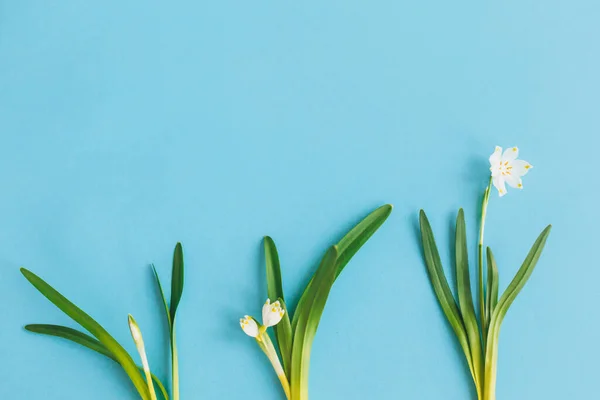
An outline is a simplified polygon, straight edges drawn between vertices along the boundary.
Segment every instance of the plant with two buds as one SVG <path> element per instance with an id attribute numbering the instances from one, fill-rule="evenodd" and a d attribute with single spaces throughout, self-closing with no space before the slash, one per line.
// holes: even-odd
<path id="1" fill-rule="evenodd" d="M 292 318 L 284 298 L 279 258 L 275 244 L 270 237 L 264 237 L 264 244 L 268 298 L 262 309 L 262 325 L 248 314 L 240 320 L 241 327 L 246 334 L 254 338 L 260 348 L 270 360 L 288 400 L 308 400 L 308 387 L 309 367 L 312 344 L 330 292 L 335 281 L 349 261 L 386 220 L 392 211 L 392 205 L 384 205 L 371 213 L 345 235 L 338 243 L 327 250 L 318 268 L 304 290 Z M 279 351 L 278 353 L 266 329 L 273 327 Z"/>
<path id="2" fill-rule="evenodd" d="M 39 277 L 25 268 L 21 268 L 21 272 L 32 285 L 50 301 L 92 335 L 65 326 L 42 324 L 32 324 L 25 327 L 28 331 L 36 333 L 63 338 L 93 350 L 105 356 L 119 364 L 131 380 L 142 400 L 157 400 L 157 392 L 165 400 L 179 400 L 179 383 L 178 358 L 175 329 L 176 313 L 183 293 L 184 275 L 183 253 L 181 244 L 177 243 L 174 253 L 172 275 L 170 305 L 166 299 L 156 269 L 152 266 L 155 277 L 165 309 L 164 309 L 169 330 L 171 358 L 172 385 L 170 398 L 166 388 L 160 379 L 151 373 L 141 330 L 133 317 L 129 314 L 128 321 L 130 331 L 141 360 L 142 365 L 138 366 L 130 355 L 101 325 Z"/>
<path id="3" fill-rule="evenodd" d="M 479 400 L 495 400 L 499 333 L 501 324 L 510 306 L 529 278 L 541 254 L 550 232 L 551 226 L 547 226 L 538 237 L 517 273 L 499 299 L 499 274 L 494 256 L 490 248 L 486 249 L 487 272 L 484 286 L 484 229 L 490 192 L 493 184 L 501 197 L 507 193 L 506 184 L 514 188 L 523 189 L 522 178 L 532 167 L 528 162 L 518 159 L 518 147 L 511 147 L 502 152 L 502 148 L 497 147 L 489 159 L 491 175 L 489 183 L 483 194 L 478 247 L 479 321 L 477 317 L 471 291 L 465 221 L 463 209 L 459 210 L 456 225 L 455 249 L 458 304 L 455 299 L 445 276 L 430 224 L 423 209 L 420 213 L 420 225 L 424 259 L 432 286 L 445 315 L 453 329 L 463 351 L 474 382 Z"/>

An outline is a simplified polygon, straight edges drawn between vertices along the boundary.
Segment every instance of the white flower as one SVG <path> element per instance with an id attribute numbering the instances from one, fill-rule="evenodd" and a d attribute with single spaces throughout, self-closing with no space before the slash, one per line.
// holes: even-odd
<path id="1" fill-rule="evenodd" d="M 489 160 L 491 165 L 490 169 L 492 178 L 492 182 L 498 191 L 501 197 L 507 193 L 505 183 L 514 188 L 522 189 L 523 187 L 521 177 L 527 174 L 527 172 L 532 168 L 532 165 L 525 161 L 517 159 L 519 152 L 517 147 L 508 148 L 503 153 L 501 147 L 496 146 L 494 153 L 490 156 Z"/>
<path id="2" fill-rule="evenodd" d="M 266 327 L 270 327 L 278 324 L 281 320 L 285 312 L 281 307 L 280 303 L 281 302 L 277 301 L 271 304 L 268 298 L 263 306 L 262 313 L 263 323 Z"/>
<path id="3" fill-rule="evenodd" d="M 241 327 L 246 334 L 252 337 L 256 338 L 259 334 L 259 329 L 258 325 L 255 320 L 251 317 L 247 315 L 242 319 L 240 319 L 240 323 Z"/>
<path id="4" fill-rule="evenodd" d="M 259 325 L 253 318 L 247 315 L 244 318 L 240 319 L 240 324 L 244 332 L 248 335 L 255 338 L 265 332 L 266 328 L 277 325 L 281 320 L 285 313 L 285 310 L 283 310 L 279 301 L 272 303 L 267 299 L 262 309 L 263 326 Z"/>

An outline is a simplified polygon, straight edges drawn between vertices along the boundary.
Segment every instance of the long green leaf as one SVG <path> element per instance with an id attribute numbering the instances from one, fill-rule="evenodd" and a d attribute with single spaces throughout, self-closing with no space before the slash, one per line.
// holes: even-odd
<path id="1" fill-rule="evenodd" d="M 354 227 L 341 239 L 337 245 L 339 254 L 336 266 L 336 280 L 350 260 L 358 251 L 379 228 L 391 214 L 393 206 L 387 203 L 373 211 Z M 307 294 L 310 290 L 313 279 L 311 278 L 302 295 L 296 308 L 300 308 L 307 299 Z M 292 331 L 295 331 L 298 316 L 295 312 L 292 321 Z"/>
<path id="2" fill-rule="evenodd" d="M 486 305 L 487 320 L 490 321 L 493 312 L 498 302 L 499 288 L 499 274 L 496 262 L 490 247 L 487 247 L 487 287 L 486 292 L 487 296 Z M 484 332 L 484 335 L 487 335 L 487 332 Z"/>
<path id="3" fill-rule="evenodd" d="M 452 327 L 463 351 L 474 381 L 477 382 L 467 335 L 463 320 L 444 273 L 441 262 L 438 250 L 430 224 L 425 212 L 421 209 L 419 217 L 424 260 L 426 267 L 434 292 L 443 311 L 448 321 Z"/>
<path id="4" fill-rule="evenodd" d="M 171 326 L 172 324 L 171 320 L 170 309 L 164 293 L 162 285 L 157 271 L 154 265 L 152 264 L 151 266 L 154 274 L 155 280 L 157 284 L 159 291 L 160 296 L 164 306 L 166 317 L 168 322 L 169 330 L 171 330 Z"/>
<path id="5" fill-rule="evenodd" d="M 390 215 L 393 209 L 392 204 L 387 204 L 378 208 L 365 217 L 362 221 L 353 228 L 341 239 L 337 245 L 339 254 L 337 264 L 336 278 L 339 276 L 345 267 L 352 258 L 369 239 L 374 234 Z"/>
<path id="6" fill-rule="evenodd" d="M 87 330 L 94 336 L 112 352 L 127 374 L 143 399 L 150 399 L 150 395 L 146 384 L 136 365 L 131 357 L 121 345 L 98 323 L 43 280 L 33 273 L 22 267 L 21 272 L 30 283 L 42 294 L 67 315 Z"/>
<path id="7" fill-rule="evenodd" d="M 62 338 L 79 344 L 107 357 L 117 363 L 119 362 L 112 352 L 98 340 L 80 331 L 67 327 L 57 325 L 41 324 L 31 324 L 25 326 L 25 329 L 34 333 Z M 166 390 L 159 378 L 152 374 L 152 380 L 161 392 L 165 400 L 169 400 L 169 398 Z M 138 370 L 142 370 L 142 367 L 138 366 Z"/>
<path id="8" fill-rule="evenodd" d="M 184 284 L 184 267 L 183 252 L 181 243 L 177 243 L 174 251 L 173 262 L 171 289 L 171 297 L 170 308 L 171 324 L 174 325 L 176 312 L 182 296 Z"/>
<path id="9" fill-rule="evenodd" d="M 284 371 L 289 380 L 291 373 L 292 333 L 291 324 L 286 304 L 283 298 L 277 298 L 281 305 L 281 306 L 285 313 L 282 319 L 274 328 L 275 334 L 282 360 Z"/>
<path id="10" fill-rule="evenodd" d="M 278 298 L 284 298 L 279 258 L 276 246 L 272 238 L 268 236 L 264 236 L 264 246 L 266 266 L 267 286 L 269 298 L 274 301 Z"/>
<path id="11" fill-rule="evenodd" d="M 456 224 L 455 250 L 457 281 L 457 289 L 460 309 L 469 344 L 475 374 L 474 378 L 477 389 L 481 398 L 483 368 L 482 357 L 482 349 L 479 328 L 473 302 L 469 271 L 467 242 L 465 221 L 463 208 L 461 208 L 458 213 Z"/>
<path id="12" fill-rule="evenodd" d="M 332 246 L 325 255 L 314 277 L 306 302 L 297 310 L 298 320 L 294 333 L 294 338 L 292 354 L 291 398 L 294 400 L 308 400 L 308 383 L 310 356 L 312 345 L 329 293 L 334 282 L 337 268 L 336 262 L 338 254 L 336 246 Z"/>
<path id="13" fill-rule="evenodd" d="M 96 339 L 84 333 L 72 328 L 57 325 L 43 324 L 30 324 L 25 326 L 26 330 L 34 333 L 57 337 L 63 338 L 84 346 L 105 356 L 118 363 L 119 361 L 109 349 Z"/>
<path id="14" fill-rule="evenodd" d="M 282 360 L 283 367 L 287 377 L 290 378 L 291 366 L 292 336 L 292 331 L 289 313 L 284 298 L 279 258 L 275 242 L 268 236 L 264 236 L 264 246 L 266 265 L 266 270 L 268 297 L 273 301 L 279 300 L 285 312 L 281 322 L 274 327 L 275 334 Z"/>
<path id="15" fill-rule="evenodd" d="M 551 225 L 548 225 L 537 238 L 523 263 L 506 290 L 501 297 L 491 317 L 486 348 L 485 373 L 485 393 L 495 393 L 496 381 L 496 369 L 498 354 L 498 343 L 500 328 L 502 322 L 510 306 L 513 302 L 518 294 L 524 286 L 531 275 L 541 255 L 551 229 Z"/>
<path id="16" fill-rule="evenodd" d="M 173 400 L 179 400 L 180 396 L 179 392 L 179 373 L 178 352 L 176 342 L 175 318 L 177 309 L 182 296 L 184 284 L 184 265 L 183 252 L 181 243 L 177 243 L 174 251 L 173 262 L 171 289 L 170 316 L 171 316 L 170 323 L 171 333 L 170 331 L 171 354 L 171 359 L 172 363 L 171 367 L 172 375 L 172 396 Z"/>

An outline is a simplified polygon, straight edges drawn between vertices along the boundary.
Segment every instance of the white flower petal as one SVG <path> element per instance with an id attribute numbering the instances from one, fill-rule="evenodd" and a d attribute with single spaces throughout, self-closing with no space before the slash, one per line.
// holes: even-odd
<path id="1" fill-rule="evenodd" d="M 527 162 L 523 160 L 515 160 L 511 163 L 512 169 L 512 173 L 518 176 L 522 176 L 526 175 L 533 166 Z"/>
<path id="2" fill-rule="evenodd" d="M 271 305 L 270 299 L 267 299 L 262 308 L 262 315 L 263 325 L 266 325 L 266 321 L 269 315 L 269 312 Z"/>
<path id="3" fill-rule="evenodd" d="M 502 155 L 501 161 L 504 162 L 509 161 L 509 162 L 514 160 L 518 158 L 519 151 L 517 147 L 510 147 L 512 148 L 507 148 Z"/>
<path id="4" fill-rule="evenodd" d="M 492 181 L 494 186 L 498 191 L 500 197 L 504 196 L 507 193 L 505 185 L 505 181 L 503 176 L 495 176 Z"/>
<path id="5" fill-rule="evenodd" d="M 251 317 L 247 315 L 242 319 L 240 319 L 240 325 L 244 332 L 249 336 L 253 337 L 257 337 L 259 333 L 259 329 L 258 325 L 255 320 Z"/>
<path id="6" fill-rule="evenodd" d="M 514 174 L 510 174 L 504 177 L 506 183 L 513 188 L 523 189 L 522 181 L 520 177 Z"/>
<path id="7" fill-rule="evenodd" d="M 500 163 L 502 154 L 502 148 L 498 146 L 496 146 L 495 150 L 489 158 L 489 160 L 491 167 L 493 167 Z"/>
<path id="8" fill-rule="evenodd" d="M 263 325 L 266 327 L 270 327 L 278 324 L 281 320 L 285 312 L 281 307 L 280 303 L 281 302 L 277 301 L 271 304 L 268 300 L 263 307 Z"/>

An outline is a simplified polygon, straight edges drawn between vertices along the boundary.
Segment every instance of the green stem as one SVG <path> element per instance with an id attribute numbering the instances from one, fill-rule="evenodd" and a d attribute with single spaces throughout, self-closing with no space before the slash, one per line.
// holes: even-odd
<path id="1" fill-rule="evenodd" d="M 498 337 L 496 336 L 490 338 L 486 350 L 487 350 L 486 359 L 485 372 L 485 376 L 484 395 L 483 400 L 496 400 L 496 387 L 497 369 L 498 347 Z"/>
<path id="2" fill-rule="evenodd" d="M 151 400 L 157 400 L 151 373 L 149 369 L 144 369 L 145 374 L 147 383 L 151 398 Z"/>
<path id="3" fill-rule="evenodd" d="M 179 383 L 178 360 L 178 355 L 176 343 L 176 338 L 174 320 L 173 324 L 171 336 L 171 341 L 172 363 L 172 400 L 179 400 Z"/>
<path id="4" fill-rule="evenodd" d="M 485 190 L 482 203 L 481 219 L 479 236 L 478 251 L 478 261 L 479 283 L 480 318 L 481 322 L 483 346 L 485 348 L 488 324 L 487 318 L 485 298 L 484 287 L 483 257 L 485 222 L 487 213 L 487 209 L 492 183 L 492 178 L 490 178 L 489 184 Z"/>
<path id="5" fill-rule="evenodd" d="M 261 327 L 261 332 L 257 338 L 256 337 L 257 342 L 270 361 L 276 373 L 284 391 L 287 399 L 290 400 L 291 398 L 289 381 L 284 371 L 274 346 L 269 336 L 264 327 Z"/>

